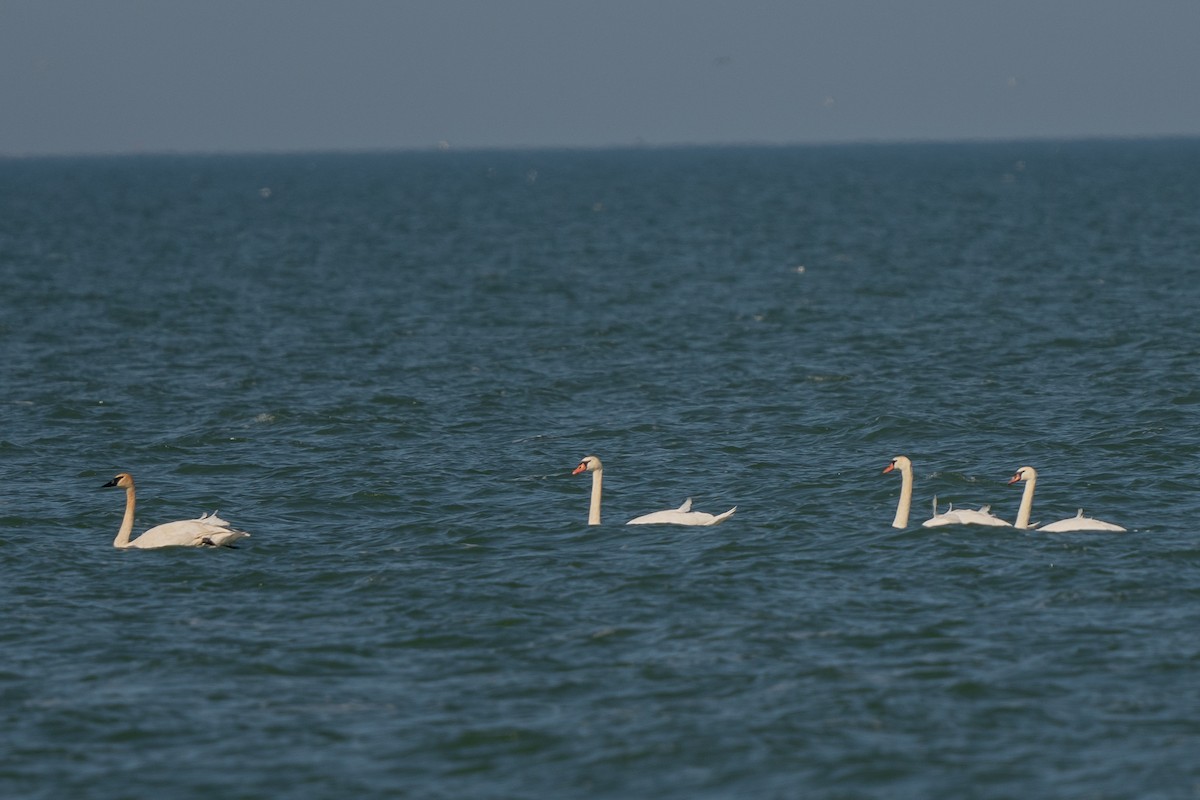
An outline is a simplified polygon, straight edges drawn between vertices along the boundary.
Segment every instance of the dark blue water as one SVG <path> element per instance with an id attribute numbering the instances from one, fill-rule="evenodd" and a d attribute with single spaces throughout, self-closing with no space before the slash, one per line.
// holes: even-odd
<path id="1" fill-rule="evenodd" d="M 0 470 L 0 796 L 29 798 L 1064 797 L 1200 797 L 1200 494 L 1200 141 L 902 146 L 28 160 L 0 161 Z M 253 535 L 238 550 L 114 550 L 124 497 L 99 487 L 120 470 L 139 479 L 138 531 L 213 510 Z M 1126 535 L 917 527 L 934 498 L 1014 516 L 1021 491 L 1004 483 L 1023 464 L 1041 472 L 1033 518 L 1045 522 L 1085 512 L 1128 527 Z M 623 527 L 624 520 L 691 497 L 700 511 L 740 510 L 717 528 Z M 914 528 L 890 528 L 900 481 L 879 471 L 898 453 L 915 462 Z M 586 527 L 589 480 L 569 471 L 590 453 L 605 459 L 605 525 Z"/>

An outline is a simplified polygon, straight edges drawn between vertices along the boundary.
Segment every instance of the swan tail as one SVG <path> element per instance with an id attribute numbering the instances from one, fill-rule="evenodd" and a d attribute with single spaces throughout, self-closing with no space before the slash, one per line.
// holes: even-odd
<path id="1" fill-rule="evenodd" d="M 241 531 L 231 530 L 226 532 L 215 533 L 205 537 L 202 541 L 204 545 L 237 549 L 233 543 L 243 538 L 249 538 L 251 534 Z"/>
<path id="2" fill-rule="evenodd" d="M 735 506 L 723 513 L 715 516 L 712 525 L 716 525 L 719 524 L 733 515 L 737 511 L 737 506 Z"/>

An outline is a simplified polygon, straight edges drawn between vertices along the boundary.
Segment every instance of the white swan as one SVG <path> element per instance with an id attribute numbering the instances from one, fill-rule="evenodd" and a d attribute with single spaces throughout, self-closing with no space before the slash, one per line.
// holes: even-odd
<path id="1" fill-rule="evenodd" d="M 1126 532 L 1125 528 L 1115 524 L 1092 518 L 1083 516 L 1083 510 L 1079 509 L 1076 517 L 1068 518 L 1045 525 L 1030 525 L 1029 521 L 1037 478 L 1037 471 L 1028 465 L 1018 469 L 1007 483 L 1011 485 L 1020 481 L 1026 481 L 1015 525 L 1019 529 L 1035 529 L 1045 532 L 1096 531 Z"/>
<path id="2" fill-rule="evenodd" d="M 174 546 L 230 546 L 237 540 L 251 535 L 248 533 L 231 528 L 229 523 L 213 514 L 204 515 L 197 519 L 166 523 L 149 529 L 136 539 L 130 540 L 134 519 L 136 501 L 133 477 L 128 473 L 119 473 L 101 488 L 117 487 L 126 489 L 126 506 L 122 525 L 112 545 L 117 548 L 156 548 Z"/>
<path id="3" fill-rule="evenodd" d="M 963 509 L 955 510 L 952 505 L 946 514 L 937 514 L 935 501 L 934 516 L 922 523 L 922 527 L 937 527 L 947 525 L 981 525 L 997 527 L 1011 527 L 1009 523 L 990 513 L 990 506 L 984 506 L 977 510 Z M 897 456 L 882 470 L 883 475 L 899 468 L 902 478 L 902 486 L 896 514 L 891 527 L 902 529 L 908 527 L 913 487 L 912 465 L 910 459 L 904 456 Z"/>
<path id="4" fill-rule="evenodd" d="M 688 498 L 679 508 L 655 512 L 631 519 L 627 524 L 668 524 L 698 526 L 708 526 L 717 525 L 734 514 L 736 506 L 721 514 L 715 515 L 704 512 L 691 511 L 692 499 Z M 588 525 L 599 525 L 603 472 L 603 465 L 598 457 L 589 455 L 585 457 L 573 471 L 572 476 L 586 471 L 592 473 L 592 486 L 589 510 Z"/>

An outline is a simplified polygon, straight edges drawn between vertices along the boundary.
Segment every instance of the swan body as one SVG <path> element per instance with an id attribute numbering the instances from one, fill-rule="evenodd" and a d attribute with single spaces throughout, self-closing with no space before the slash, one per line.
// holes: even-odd
<path id="1" fill-rule="evenodd" d="M 965 509 L 954 509 L 952 505 L 945 514 L 938 514 L 922 523 L 922 527 L 935 527 L 947 525 L 980 525 L 998 527 L 1012 527 L 1011 524 L 991 513 L 989 505 L 981 506 L 979 510 Z"/>
<path id="2" fill-rule="evenodd" d="M 1068 518 L 1041 526 L 1038 530 L 1045 532 L 1096 531 L 1126 532 L 1126 529 L 1118 525 L 1094 518 L 1084 516 L 1082 507 L 1075 517 Z"/>
<path id="3" fill-rule="evenodd" d="M 736 510 L 736 506 L 721 514 L 715 515 L 705 512 L 691 511 L 692 498 L 688 498 L 679 508 L 654 512 L 634 518 L 626 524 L 632 525 L 639 524 L 669 524 L 707 526 L 718 524 L 732 515 Z"/>
<path id="4" fill-rule="evenodd" d="M 948 525 L 983 525 L 997 527 L 1012 527 L 1009 523 L 990 513 L 990 506 L 983 506 L 979 510 L 961 509 L 955 510 L 952 505 L 945 514 L 937 514 L 935 502 L 934 516 L 922 523 L 922 527 L 938 527 Z M 913 485 L 912 463 L 906 456 L 897 456 L 882 470 L 883 474 L 896 470 L 900 470 L 902 481 L 901 492 L 895 517 L 892 523 L 892 528 L 907 528 L 910 514 Z"/>
<path id="5" fill-rule="evenodd" d="M 1046 532 L 1099 531 L 1124 532 L 1127 530 L 1118 525 L 1101 520 L 1083 516 L 1083 510 L 1079 509 L 1076 516 L 1039 526 L 1029 524 L 1037 478 L 1037 471 L 1032 467 L 1026 466 L 1018 469 L 1008 482 L 1010 485 L 1021 481 L 1026 481 L 1015 525 L 1018 529 L 1035 529 Z"/>
<path id="6" fill-rule="evenodd" d="M 216 546 L 232 546 L 238 539 L 249 537 L 249 533 L 233 529 L 228 522 L 213 514 L 203 515 L 197 519 L 171 522 L 150 528 L 137 538 L 130 540 L 134 518 L 136 502 L 133 477 L 128 473 L 120 473 L 101 488 L 117 487 L 126 489 L 126 510 L 121 527 L 113 543 L 115 548 L 137 548 L 146 549 L 176 546 L 193 547 Z"/>
<path id="7" fill-rule="evenodd" d="M 734 514 L 736 506 L 721 514 L 716 515 L 691 510 L 692 499 L 688 498 L 680 507 L 646 514 L 630 520 L 627 524 L 667 524 L 697 526 L 710 526 L 719 524 Z M 571 474 L 576 475 L 586 471 L 592 473 L 592 486 L 589 510 L 588 525 L 599 525 L 603 474 L 603 465 L 597 456 L 586 456 Z"/>

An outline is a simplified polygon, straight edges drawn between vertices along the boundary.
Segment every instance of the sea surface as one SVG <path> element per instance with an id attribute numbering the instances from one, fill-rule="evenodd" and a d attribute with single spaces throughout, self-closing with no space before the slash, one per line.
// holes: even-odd
<path id="1" fill-rule="evenodd" d="M 25 159 L 0 161 L 0 796 L 44 800 L 267 798 L 1198 798 L 1200 781 L 1200 139 L 904 145 Z M 120 470 L 139 486 L 136 530 L 214 510 L 252 536 L 235 549 L 115 550 L 125 495 L 101 486 Z M 989 506 L 1011 522 L 1022 490 L 1006 481 L 1025 464 L 1041 473 L 1032 518 L 1046 523 L 1084 510 L 1129 532 L 1056 534 L 976 527 L 920 528 L 932 505 Z M 739 510 L 719 527 L 624 526 L 626 519 L 691 498 L 699 511 Z M 912 526 L 890 528 L 901 480 L 881 469 L 902 453 L 916 465 Z M 570 472 L 589 453 L 605 461 L 603 525 L 586 526 L 590 479 Z"/>

